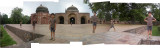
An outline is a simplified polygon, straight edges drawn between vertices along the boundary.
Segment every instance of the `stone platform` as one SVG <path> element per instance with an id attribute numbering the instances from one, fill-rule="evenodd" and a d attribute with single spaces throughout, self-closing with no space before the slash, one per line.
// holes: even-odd
<path id="1" fill-rule="evenodd" d="M 143 33 L 138 34 L 134 33 L 124 32 L 124 31 L 136 29 L 139 33 L 138 29 L 140 29 L 140 27 L 144 27 L 146 25 L 131 25 L 115 24 L 116 31 L 115 31 L 112 29 L 109 28 L 111 27 L 107 24 L 98 24 L 95 33 L 92 33 L 92 24 L 73 24 L 72 26 L 69 24 L 57 24 L 57 28 L 55 32 L 56 36 L 55 34 L 56 39 L 55 41 L 49 40 L 50 38 L 50 34 L 49 25 L 47 24 L 36 24 L 36 28 L 34 32 L 31 24 L 23 24 L 21 29 L 19 25 L 20 24 L 8 24 L 8 25 L 18 29 L 23 30 L 37 34 L 43 35 L 43 37 L 41 37 L 33 39 L 33 42 L 38 43 L 60 43 L 64 44 L 68 43 L 67 44 L 71 42 L 72 41 L 78 41 L 83 42 L 84 45 L 91 44 L 97 44 L 101 43 L 110 44 L 134 44 L 134 45 L 139 43 L 141 39 L 145 39 L 147 34 L 146 33 L 145 28 L 142 32 Z"/>

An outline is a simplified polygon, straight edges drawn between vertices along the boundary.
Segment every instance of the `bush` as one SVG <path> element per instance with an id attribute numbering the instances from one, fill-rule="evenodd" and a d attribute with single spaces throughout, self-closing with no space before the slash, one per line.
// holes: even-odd
<path id="1" fill-rule="evenodd" d="M 158 27 L 158 31 L 160 31 L 160 24 Z"/>
<path id="2" fill-rule="evenodd" d="M 3 33 L 2 35 L 1 24 L 0 26 L 0 39 L 2 39 Z"/>
<path id="3" fill-rule="evenodd" d="M 160 21 L 155 21 L 157 22 L 153 22 L 153 25 L 157 26 L 160 25 Z"/>
<path id="4" fill-rule="evenodd" d="M 0 25 L 1 31 L 3 35 L 1 39 L 0 40 L 0 47 L 3 47 L 11 45 L 16 44 L 16 41 L 15 41 L 11 38 L 3 27 L 3 26 Z"/>

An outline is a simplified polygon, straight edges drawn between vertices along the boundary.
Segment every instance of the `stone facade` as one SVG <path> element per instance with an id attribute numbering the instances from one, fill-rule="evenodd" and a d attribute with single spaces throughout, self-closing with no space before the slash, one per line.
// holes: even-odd
<path id="1" fill-rule="evenodd" d="M 39 12 L 37 13 L 31 14 L 31 25 L 33 22 L 33 20 L 37 21 L 37 24 L 48 24 L 48 19 L 50 18 L 50 14 L 48 13 Z"/>
<path id="2" fill-rule="evenodd" d="M 38 22 L 36 23 L 39 24 L 48 24 L 48 19 L 50 18 L 50 14 L 49 13 L 48 8 L 45 7 L 41 5 L 38 7 L 37 6 L 36 13 L 31 14 L 31 25 L 33 22 L 34 21 Z"/>
<path id="3" fill-rule="evenodd" d="M 79 11 L 76 7 L 72 5 L 73 6 L 68 7 L 66 11 L 64 12 L 66 13 L 54 13 L 56 14 L 55 19 L 56 17 L 56 23 L 59 24 L 71 24 L 69 23 L 76 24 L 88 24 L 90 21 L 90 14 L 88 13 L 79 13 Z M 36 13 L 31 14 L 31 24 L 34 20 L 37 21 L 37 24 L 48 24 L 49 18 L 50 20 L 50 15 L 48 11 L 48 8 L 45 7 L 41 5 L 36 9 Z"/>

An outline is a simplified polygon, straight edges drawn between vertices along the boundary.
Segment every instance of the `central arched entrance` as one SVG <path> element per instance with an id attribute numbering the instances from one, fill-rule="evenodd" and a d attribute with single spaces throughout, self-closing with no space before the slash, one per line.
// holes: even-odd
<path id="1" fill-rule="evenodd" d="M 75 24 L 75 18 L 73 17 L 70 18 L 70 23 Z"/>
<path id="2" fill-rule="evenodd" d="M 85 24 L 85 18 L 83 17 L 81 17 L 81 24 Z"/>
<path id="3" fill-rule="evenodd" d="M 65 17 L 61 16 L 59 18 L 59 24 L 64 24 L 64 18 Z"/>
<path id="4" fill-rule="evenodd" d="M 46 17 L 42 17 L 44 18 L 41 18 L 41 24 L 47 24 L 48 22 L 46 21 L 48 21 Z"/>

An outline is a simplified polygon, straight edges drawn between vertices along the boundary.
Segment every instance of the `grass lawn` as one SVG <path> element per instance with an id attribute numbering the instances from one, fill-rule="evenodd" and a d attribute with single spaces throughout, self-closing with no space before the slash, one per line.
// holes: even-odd
<path id="1" fill-rule="evenodd" d="M 16 44 L 16 41 L 15 41 L 11 38 L 3 27 L 4 26 L 0 25 L 0 29 L 2 30 L 0 30 L 2 33 L 2 38 L 0 38 L 0 47 L 8 46 L 11 45 Z"/>
<path id="2" fill-rule="evenodd" d="M 152 35 L 155 36 L 160 36 L 160 31 L 158 31 L 158 26 L 153 26 Z"/>

